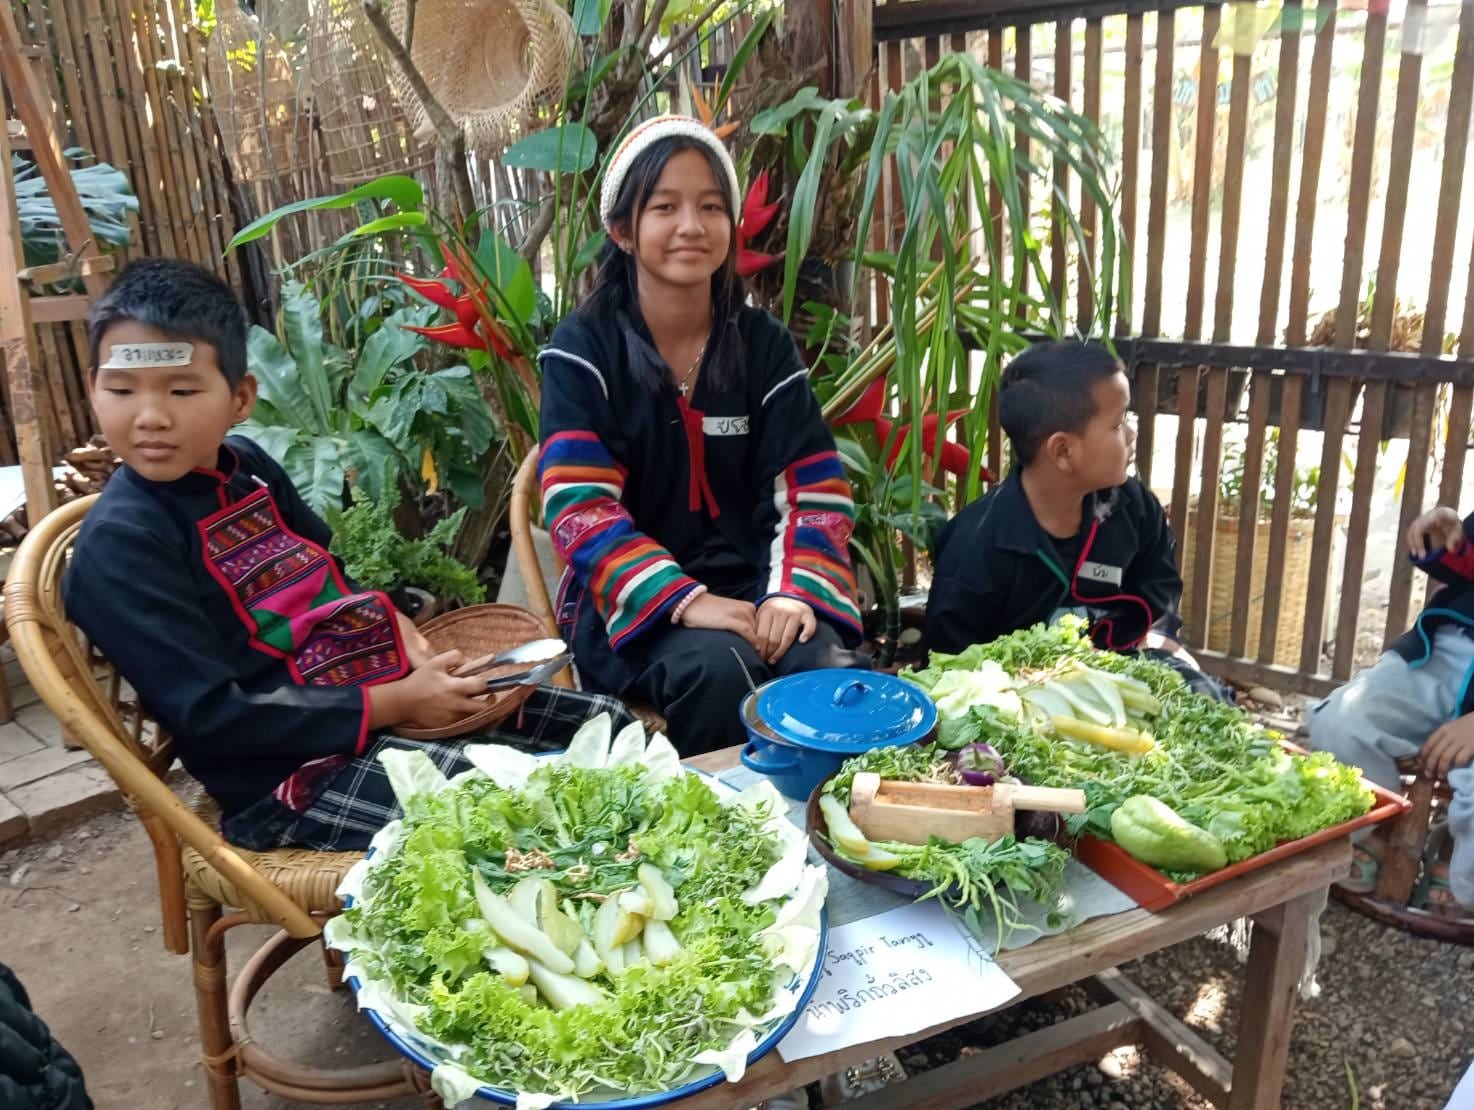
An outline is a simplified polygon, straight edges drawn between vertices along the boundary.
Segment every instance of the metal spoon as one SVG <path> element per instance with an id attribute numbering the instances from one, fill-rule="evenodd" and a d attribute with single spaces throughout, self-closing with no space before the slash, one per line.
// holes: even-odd
<path id="1" fill-rule="evenodd" d="M 555 638 L 544 638 L 521 644 L 492 655 L 484 656 L 464 665 L 454 673 L 456 677 L 471 677 L 502 665 L 510 664 L 537 663 L 567 652 L 568 648 L 563 640 Z"/>
<path id="2" fill-rule="evenodd" d="M 568 665 L 572 659 L 572 654 L 566 652 L 524 671 L 494 677 L 486 681 L 486 690 L 493 691 L 521 685 L 534 686 L 539 685 Z"/>

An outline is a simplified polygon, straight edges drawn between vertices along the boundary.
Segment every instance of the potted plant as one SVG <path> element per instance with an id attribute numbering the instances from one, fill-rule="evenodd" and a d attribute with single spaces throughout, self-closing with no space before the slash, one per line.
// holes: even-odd
<path id="1" fill-rule="evenodd" d="M 346 574 L 364 588 L 388 593 L 397 606 L 419 624 L 445 609 L 484 602 L 486 591 L 474 572 L 448 553 L 467 514 L 465 506 L 438 522 L 422 537 L 406 537 L 398 527 L 395 514 L 400 498 L 398 488 L 390 482 L 381 498 L 372 499 L 356 486 L 352 492 L 352 504 L 345 510 L 329 510 L 328 521 L 334 532 L 331 549 L 343 562 Z"/>

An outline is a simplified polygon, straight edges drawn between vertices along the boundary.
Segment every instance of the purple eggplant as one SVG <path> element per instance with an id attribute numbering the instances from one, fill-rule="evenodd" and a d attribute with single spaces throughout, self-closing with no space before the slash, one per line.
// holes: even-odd
<path id="1" fill-rule="evenodd" d="M 966 746 L 948 756 L 948 760 L 953 764 L 966 784 L 977 786 L 990 786 L 1007 775 L 1007 769 L 1001 756 L 990 744 L 978 742 Z"/>

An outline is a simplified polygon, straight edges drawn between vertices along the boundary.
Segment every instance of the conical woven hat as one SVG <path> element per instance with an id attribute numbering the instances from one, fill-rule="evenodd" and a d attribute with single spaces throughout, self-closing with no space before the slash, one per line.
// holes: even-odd
<path id="1" fill-rule="evenodd" d="M 411 55 L 434 95 L 455 121 L 465 126 L 474 146 L 483 151 L 499 150 L 544 106 L 557 100 L 564 86 L 575 39 L 570 15 L 554 0 L 417 0 Z M 396 67 L 391 69 L 395 90 L 420 134 L 431 126 L 423 108 Z M 393 24 L 403 38 L 404 5 L 399 2 L 391 13 Z"/>

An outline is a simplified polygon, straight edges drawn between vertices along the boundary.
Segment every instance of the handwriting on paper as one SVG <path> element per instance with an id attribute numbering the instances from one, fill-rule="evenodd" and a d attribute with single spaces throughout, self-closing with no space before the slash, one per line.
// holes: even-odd
<path id="1" fill-rule="evenodd" d="M 778 1046 L 779 1055 L 789 1061 L 924 1029 L 948 1020 L 993 1009 L 1019 994 L 1019 988 L 975 942 L 965 936 L 938 905 L 925 904 L 906 906 L 833 929 L 829 933 L 823 971 L 814 994 L 791 1031 Z"/>

